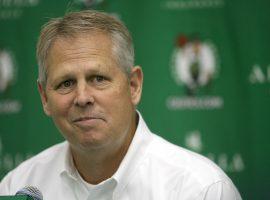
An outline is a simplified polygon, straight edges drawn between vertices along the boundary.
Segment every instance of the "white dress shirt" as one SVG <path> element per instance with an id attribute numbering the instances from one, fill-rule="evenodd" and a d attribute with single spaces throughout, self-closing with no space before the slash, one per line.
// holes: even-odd
<path id="1" fill-rule="evenodd" d="M 128 151 L 115 174 L 110 178 L 96 185 L 92 185 L 84 181 L 80 176 L 73 164 L 69 148 L 69 144 L 65 142 L 56 145 L 44 151 L 30 159 L 24 162 L 6 176 L 0 184 L 0 195 L 14 195 L 17 191 L 26 186 L 35 186 L 42 192 L 44 200 L 149 200 L 241 200 L 239 193 L 231 181 L 218 166 L 208 159 L 200 155 L 174 145 L 149 131 L 142 117 L 140 116 L 136 132 Z"/>

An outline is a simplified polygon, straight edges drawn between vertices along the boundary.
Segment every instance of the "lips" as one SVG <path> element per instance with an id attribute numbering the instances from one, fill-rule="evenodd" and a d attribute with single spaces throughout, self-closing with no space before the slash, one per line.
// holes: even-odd
<path id="1" fill-rule="evenodd" d="M 75 125 L 81 128 L 91 128 L 96 126 L 98 122 L 99 124 L 101 121 L 105 121 L 102 117 L 98 116 L 85 116 L 83 117 L 78 117 L 71 121 L 75 124 Z"/>
<path id="2" fill-rule="evenodd" d="M 87 121 L 89 120 L 102 119 L 98 117 L 80 117 L 73 120 L 73 122 Z"/>

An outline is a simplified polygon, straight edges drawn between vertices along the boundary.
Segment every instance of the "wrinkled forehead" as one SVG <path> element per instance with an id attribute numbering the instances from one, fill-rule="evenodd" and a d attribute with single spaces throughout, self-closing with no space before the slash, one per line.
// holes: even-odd
<path id="1" fill-rule="evenodd" d="M 63 48 L 70 47 L 77 48 L 79 44 L 80 47 L 86 40 L 89 41 L 93 41 L 91 42 L 98 46 L 96 47 L 112 50 L 112 39 L 109 34 L 101 31 L 93 31 L 89 32 L 83 33 L 78 33 L 70 35 L 60 35 L 55 38 L 54 41 L 52 41 L 48 54 L 49 55 L 54 48 L 55 46 L 60 47 L 62 46 Z M 97 44 L 93 42 L 98 41 L 99 43 Z M 102 40 L 99 39 L 103 38 L 102 39 Z"/>
<path id="2" fill-rule="evenodd" d="M 101 32 L 94 32 L 90 34 L 86 33 L 77 34 L 71 37 L 61 36 L 57 37 L 52 43 L 48 53 L 47 60 L 47 66 L 49 66 L 55 61 L 66 56 L 70 56 L 75 58 L 81 54 L 85 54 L 85 56 L 87 56 L 87 52 L 91 51 L 92 54 L 101 54 L 101 53 L 107 56 L 108 56 L 116 61 L 115 57 L 113 53 L 113 46 L 112 41 L 109 35 Z"/>

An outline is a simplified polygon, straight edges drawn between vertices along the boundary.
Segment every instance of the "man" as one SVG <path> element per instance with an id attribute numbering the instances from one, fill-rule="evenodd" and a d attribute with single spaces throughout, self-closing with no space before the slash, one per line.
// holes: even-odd
<path id="1" fill-rule="evenodd" d="M 94 11 L 82 11 L 68 14 L 62 18 L 52 19 L 42 29 L 37 48 L 37 57 L 39 65 L 39 71 L 38 86 L 44 110 L 47 115 L 51 117 L 66 141 L 50 148 L 23 163 L 4 178 L 0 185 L 0 194 L 11 195 L 25 186 L 30 185 L 40 188 L 45 200 L 105 199 L 124 200 L 179 200 L 200 200 L 204 199 L 211 200 L 221 199 L 226 200 L 237 200 L 242 199 L 231 181 L 214 163 L 199 155 L 173 145 L 149 131 L 140 113 L 135 109 L 140 100 L 142 90 L 143 74 L 140 67 L 134 65 L 134 56 L 132 40 L 128 31 L 124 25 L 116 19 L 107 14 Z"/>

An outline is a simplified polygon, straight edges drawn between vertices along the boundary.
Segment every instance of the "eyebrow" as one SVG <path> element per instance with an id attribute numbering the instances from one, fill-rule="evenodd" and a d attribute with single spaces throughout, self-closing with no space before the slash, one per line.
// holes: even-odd
<path id="1" fill-rule="evenodd" d="M 55 78 L 52 82 L 53 85 L 58 83 L 64 80 L 69 79 L 75 78 L 76 74 L 75 76 L 71 70 L 71 73 L 68 69 L 68 72 L 65 72 L 63 73 L 59 76 Z M 110 71 L 109 70 L 109 69 L 105 67 L 103 69 L 99 64 L 96 68 L 92 69 L 93 68 L 86 70 L 86 76 L 93 74 L 102 74 Z"/>

